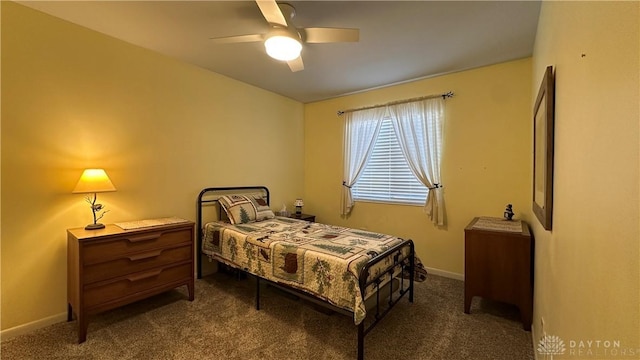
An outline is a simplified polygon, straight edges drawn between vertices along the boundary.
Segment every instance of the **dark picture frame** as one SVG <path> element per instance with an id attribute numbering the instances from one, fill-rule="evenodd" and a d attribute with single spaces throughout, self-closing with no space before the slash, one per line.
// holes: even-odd
<path id="1" fill-rule="evenodd" d="M 534 145 L 533 158 L 533 211 L 545 230 L 552 230 L 553 189 L 554 147 L 554 94 L 555 82 L 552 66 L 548 66 L 545 71 L 533 110 L 533 140 Z"/>

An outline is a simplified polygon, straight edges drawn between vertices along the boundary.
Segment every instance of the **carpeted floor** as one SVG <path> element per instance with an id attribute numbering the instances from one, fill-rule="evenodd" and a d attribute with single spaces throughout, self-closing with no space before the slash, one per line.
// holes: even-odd
<path id="1" fill-rule="evenodd" d="M 196 296 L 193 302 L 186 301 L 186 289 L 178 289 L 94 317 L 89 324 L 87 342 L 77 345 L 76 322 L 61 323 L 1 342 L 0 357 L 4 359 L 234 359 L 240 360 L 261 359 L 356 359 L 356 328 L 351 317 L 337 314 L 328 315 L 318 311 L 308 303 L 288 297 L 272 287 L 266 287 L 262 292 L 261 311 L 256 311 L 254 305 L 255 281 L 251 278 L 242 280 L 220 273 L 196 281 Z M 463 282 L 430 275 L 426 282 L 416 284 L 414 304 L 404 298 L 377 326 L 365 339 L 365 360 L 388 359 L 506 359 L 534 359 L 531 333 L 522 329 L 517 308 L 475 298 L 469 315 L 463 313 Z"/>

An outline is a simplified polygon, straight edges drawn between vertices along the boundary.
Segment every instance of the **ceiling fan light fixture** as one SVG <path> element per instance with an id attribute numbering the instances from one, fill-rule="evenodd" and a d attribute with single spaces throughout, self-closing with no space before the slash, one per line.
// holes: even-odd
<path id="1" fill-rule="evenodd" d="M 302 47 L 300 41 L 286 34 L 278 34 L 280 35 L 269 36 L 264 43 L 267 54 L 272 58 L 283 61 L 288 61 L 299 58 Z"/>

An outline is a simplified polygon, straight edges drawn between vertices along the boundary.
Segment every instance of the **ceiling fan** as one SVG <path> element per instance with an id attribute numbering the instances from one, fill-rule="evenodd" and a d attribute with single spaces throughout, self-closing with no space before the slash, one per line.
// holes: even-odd
<path id="1" fill-rule="evenodd" d="M 278 3 L 274 0 L 255 0 L 262 14 L 271 27 L 266 34 L 253 34 L 223 37 L 211 38 L 214 43 L 220 44 L 263 41 L 268 55 L 277 60 L 286 61 L 292 72 L 304 70 L 304 65 L 300 54 L 303 43 L 359 42 L 359 30 L 347 28 L 296 28 L 291 22 L 295 15 L 295 8 L 287 3 Z"/>

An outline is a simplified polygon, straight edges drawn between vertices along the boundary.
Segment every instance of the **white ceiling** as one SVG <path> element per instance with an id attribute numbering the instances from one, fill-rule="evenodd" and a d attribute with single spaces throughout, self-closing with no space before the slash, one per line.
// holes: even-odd
<path id="1" fill-rule="evenodd" d="M 526 57 L 532 54 L 541 1 L 290 1 L 296 10 L 294 25 L 298 27 L 343 27 L 360 29 L 359 43 L 305 44 L 302 53 L 305 69 L 293 74 L 286 64 L 267 57 L 262 43 L 212 44 L 209 38 L 215 37 L 267 32 L 268 25 L 254 1 L 250 1 L 19 1 L 24 5 L 131 43 L 306 103 L 395 83 L 483 66 Z"/>

